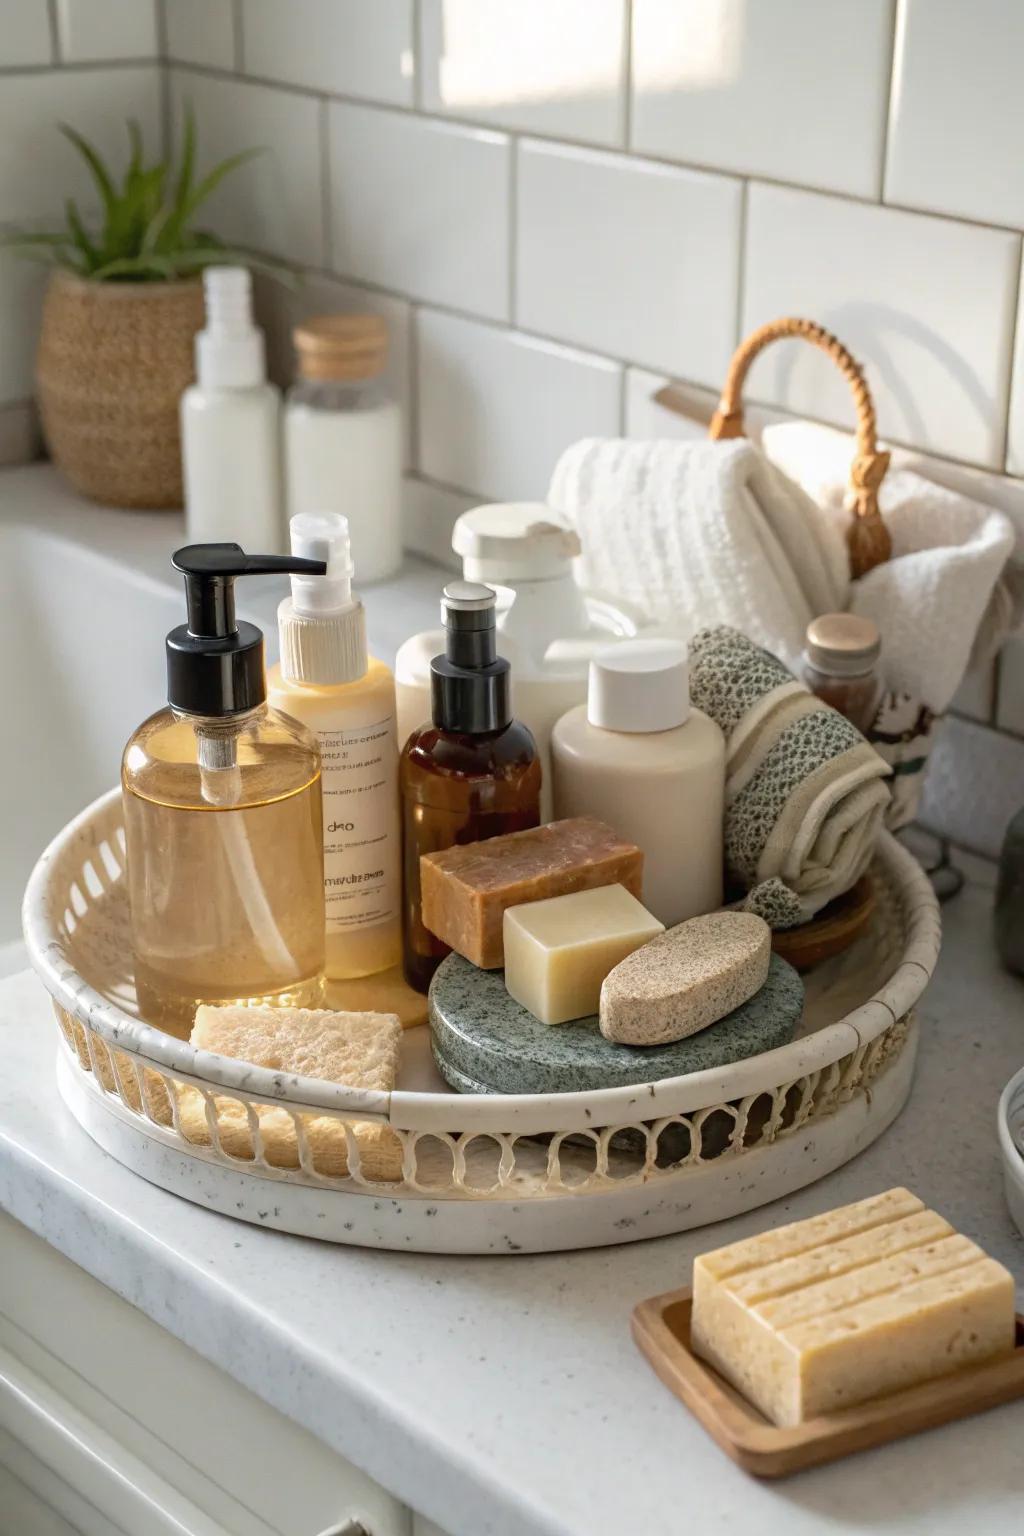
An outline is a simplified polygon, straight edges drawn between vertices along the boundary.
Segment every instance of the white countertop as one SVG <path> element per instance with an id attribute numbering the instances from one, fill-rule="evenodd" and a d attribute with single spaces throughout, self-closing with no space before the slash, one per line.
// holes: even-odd
<path id="1" fill-rule="evenodd" d="M 1019 1524 L 1024 1484 L 1024 1402 L 775 1484 L 759 1484 L 734 1468 L 657 1379 L 631 1342 L 627 1319 L 635 1301 L 686 1282 L 696 1251 L 905 1182 L 1024 1279 L 1024 1242 L 1011 1226 L 1003 1201 L 993 1123 L 998 1091 L 1024 1057 L 1024 986 L 998 969 L 990 937 L 991 890 L 973 879 L 946 912 L 946 938 L 940 966 L 923 1005 L 917 1082 L 905 1113 L 881 1139 L 846 1168 L 786 1201 L 700 1232 L 588 1253 L 533 1257 L 440 1258 L 338 1248 L 257 1229 L 202 1210 L 143 1182 L 97 1149 L 63 1109 L 54 1085 L 55 1032 L 43 988 L 27 973 L 0 985 L 0 1202 L 13 1216 L 267 1401 L 313 1431 L 402 1499 L 458 1536 L 666 1536 L 679 1530 L 789 1536 L 887 1532 L 990 1536 Z"/>

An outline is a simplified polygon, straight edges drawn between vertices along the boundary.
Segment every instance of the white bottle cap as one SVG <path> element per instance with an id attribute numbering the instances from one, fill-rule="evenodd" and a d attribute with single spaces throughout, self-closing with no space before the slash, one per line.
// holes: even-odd
<path id="1" fill-rule="evenodd" d="M 514 584 L 518 581 L 553 579 L 571 574 L 571 560 L 580 553 L 580 542 L 576 533 L 561 521 L 553 510 L 543 503 L 485 504 L 460 515 L 453 528 L 452 550 L 462 557 L 464 577 L 470 581 Z"/>
<path id="2" fill-rule="evenodd" d="M 203 280 L 207 327 L 196 335 L 195 344 L 196 366 L 199 385 L 209 388 L 252 388 L 266 381 L 264 336 L 261 330 L 254 325 L 252 317 L 251 277 L 247 268 L 231 266 L 211 266 L 204 269 Z"/>
<path id="3" fill-rule="evenodd" d="M 681 642 L 657 639 L 625 640 L 602 650 L 590 661 L 587 713 L 590 724 L 608 730 L 630 733 L 651 733 L 669 730 L 684 725 L 690 714 L 687 648 Z"/>
<path id="4" fill-rule="evenodd" d="M 279 631 L 282 675 L 289 680 L 330 686 L 355 681 L 367 672 L 368 658 L 363 605 L 350 591 L 353 572 L 348 519 L 337 513 L 300 513 L 290 520 L 291 554 L 324 561 L 328 568 L 324 575 L 291 574 L 291 596 L 279 604 Z"/>

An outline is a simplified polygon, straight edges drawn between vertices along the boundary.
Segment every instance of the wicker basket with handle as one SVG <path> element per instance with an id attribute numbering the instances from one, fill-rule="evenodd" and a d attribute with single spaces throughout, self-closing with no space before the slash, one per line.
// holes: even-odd
<path id="1" fill-rule="evenodd" d="M 711 419 L 708 433 L 714 441 L 745 436 L 741 391 L 752 362 L 772 341 L 803 338 L 826 352 L 850 384 L 856 415 L 857 451 L 850 470 L 851 520 L 847 533 L 851 575 L 857 579 L 892 558 L 892 542 L 879 508 L 879 491 L 890 463 L 890 454 L 878 448 L 875 407 L 862 368 L 835 335 L 816 322 L 800 317 L 781 317 L 757 328 L 740 343 L 732 358 L 718 405 Z M 895 691 L 886 692 L 868 739 L 893 769 L 891 809 L 887 821 L 895 829 L 910 821 L 916 812 L 925 768 L 938 718 L 919 700 Z M 688 415 L 679 387 L 668 385 L 656 391 L 655 400 L 667 408 Z"/>
<path id="2" fill-rule="evenodd" d="M 731 360 L 717 408 L 710 423 L 709 434 L 715 440 L 738 438 L 745 435 L 741 393 L 749 368 L 758 355 L 775 340 L 799 338 L 818 346 L 834 361 L 850 385 L 856 413 L 858 451 L 851 467 L 852 519 L 847 535 L 852 575 L 857 578 L 891 557 L 891 539 L 879 512 L 878 491 L 890 463 L 890 454 L 878 449 L 876 414 L 870 391 L 862 369 L 839 339 L 819 323 L 799 317 L 782 317 L 758 327 L 741 342 Z M 672 410 L 680 410 L 676 388 L 670 385 L 656 392 L 654 399 Z"/>

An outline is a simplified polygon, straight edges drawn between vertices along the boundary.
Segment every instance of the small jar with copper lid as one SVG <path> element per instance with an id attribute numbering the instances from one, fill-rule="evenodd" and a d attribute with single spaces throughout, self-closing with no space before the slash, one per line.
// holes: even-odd
<path id="1" fill-rule="evenodd" d="M 802 680 L 813 693 L 846 717 L 866 736 L 874 723 L 882 696 L 883 684 L 879 669 L 881 639 L 877 626 L 869 618 L 847 613 L 832 613 L 816 617 L 807 627 Z"/>
<path id="2" fill-rule="evenodd" d="M 389 337 L 385 320 L 373 314 L 327 315 L 305 321 L 293 331 L 298 377 L 287 396 L 284 418 L 288 515 L 338 513 L 348 518 L 353 557 L 365 582 L 380 580 L 394 574 L 402 560 L 401 506 L 403 439 L 401 412 L 385 381 Z"/>

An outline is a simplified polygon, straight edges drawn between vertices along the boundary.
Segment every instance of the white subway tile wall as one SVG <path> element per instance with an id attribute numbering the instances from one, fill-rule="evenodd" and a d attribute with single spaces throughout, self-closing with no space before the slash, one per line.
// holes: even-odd
<path id="1" fill-rule="evenodd" d="M 69 63 L 151 58 L 157 53 L 157 0 L 56 0 L 59 53 L 62 61 Z"/>
<path id="2" fill-rule="evenodd" d="M 125 119 L 136 118 L 154 158 L 160 149 L 159 78 L 156 64 L 124 67 L 46 70 L 0 75 L 0 217 L 6 227 L 46 230 L 63 224 L 65 198 L 75 198 L 84 212 L 94 205 L 97 195 L 81 156 L 58 131 L 58 121 L 70 122 L 115 162 L 129 150 Z M 10 251 L 0 252 L 0 404 L 28 401 L 33 393 L 33 362 L 46 277 L 45 268 Z"/>
<path id="3" fill-rule="evenodd" d="M 47 0 L 0 0 L 0 69 L 50 64 L 53 54 L 53 44 Z"/>
<path id="4" fill-rule="evenodd" d="M 409 106 L 413 103 L 414 73 L 413 0 L 303 0 L 242 0 L 243 66 L 247 74 L 319 91 Z"/>
<path id="5" fill-rule="evenodd" d="M 129 114 L 159 132 L 161 66 L 167 82 L 167 127 L 177 132 L 185 98 L 195 105 L 203 163 L 257 144 L 264 152 L 215 194 L 208 219 L 221 234 L 307 268 L 309 286 L 299 295 L 260 286 L 275 368 L 287 369 L 289 323 L 318 305 L 357 304 L 385 312 L 394 330 L 392 378 L 409 414 L 408 542 L 424 554 L 446 554 L 452 520 L 473 499 L 541 496 L 561 448 L 583 433 L 688 435 L 702 431 L 731 351 L 746 329 L 779 313 L 807 314 L 835 328 L 867 368 L 885 436 L 901 460 L 1006 509 L 1019 528 L 1024 569 L 1024 306 L 1020 305 L 1024 180 L 1018 59 L 1024 49 L 1022 0 L 539 0 L 158 0 L 57 0 L 0 1 L 0 218 L 11 222 L 58 217 L 64 195 L 84 195 L 81 175 L 54 124 L 67 119 L 115 149 Z M 1024 755 L 1023 638 L 963 685 L 930 803 L 947 807 L 976 750 L 1007 771 Z M 851 425 L 846 386 L 811 349 L 773 349 L 751 374 L 749 424 L 786 412 Z M 40 281 L 0 261 L 0 403 L 15 413 L 5 442 L 20 441 Z M 694 421 L 671 415 L 650 398 L 668 377 L 684 385 Z M 126 60 L 162 39 L 164 63 L 141 69 Z M 992 823 L 974 842 L 993 847 Z"/>
<path id="6" fill-rule="evenodd" d="M 621 420 L 622 369 L 616 363 L 512 331 L 421 308 L 416 318 L 417 467 L 432 479 L 459 490 L 499 500 L 537 500 L 545 497 L 552 468 L 563 447 L 581 437 L 617 435 Z"/>
<path id="7" fill-rule="evenodd" d="M 173 136 L 180 136 L 183 109 L 189 102 L 195 115 L 201 172 L 224 158 L 254 147 L 259 152 L 220 184 L 204 208 L 204 221 L 229 240 L 308 267 L 323 267 L 326 256 L 323 184 L 321 165 L 323 103 L 316 98 L 237 79 L 222 79 L 176 67 L 171 74 L 171 127 Z"/>
<path id="8" fill-rule="evenodd" d="M 166 54 L 170 60 L 201 65 L 222 70 L 233 70 L 236 60 L 236 33 L 233 0 L 164 0 L 164 19 Z"/>
<path id="9" fill-rule="evenodd" d="M 711 384 L 722 379 L 735 344 L 742 195 L 741 182 L 626 156 L 526 140 L 520 142 L 517 178 L 516 322 L 523 328 L 657 368 L 677 370 L 688 378 Z"/>
<path id="10" fill-rule="evenodd" d="M 632 69 L 633 73 L 632 148 L 680 161 L 874 198 L 879 195 L 893 37 L 894 0 L 753 0 L 633 0 Z"/>
<path id="11" fill-rule="evenodd" d="M 1020 263 L 1019 235 L 795 189 L 755 184 L 750 187 L 742 316 L 744 332 L 781 314 L 807 314 L 829 326 L 865 363 L 883 434 L 941 455 L 996 468 L 1002 468 L 1013 328 Z M 765 354 L 751 377 L 751 393 L 778 406 L 840 423 L 850 421 L 849 387 L 825 355 L 797 342 Z"/>
<path id="12" fill-rule="evenodd" d="M 332 265 L 346 276 L 392 289 L 424 301 L 461 308 L 489 318 L 509 319 L 511 146 L 506 135 L 478 128 L 465 128 L 405 113 L 334 102 L 329 105 L 329 142 Z"/>
<path id="13" fill-rule="evenodd" d="M 1024 5 L 1010 0 L 902 0 L 894 61 L 891 118 L 885 181 L 885 200 L 998 225 L 1024 225 L 1024 156 L 1019 153 L 1024 137 L 1024 94 L 1021 90 L 1021 63 L 1024 58 Z"/>
<path id="14" fill-rule="evenodd" d="M 627 0 L 421 0 L 421 103 L 426 110 L 532 133 L 616 147 L 625 143 L 625 91 Z"/>

